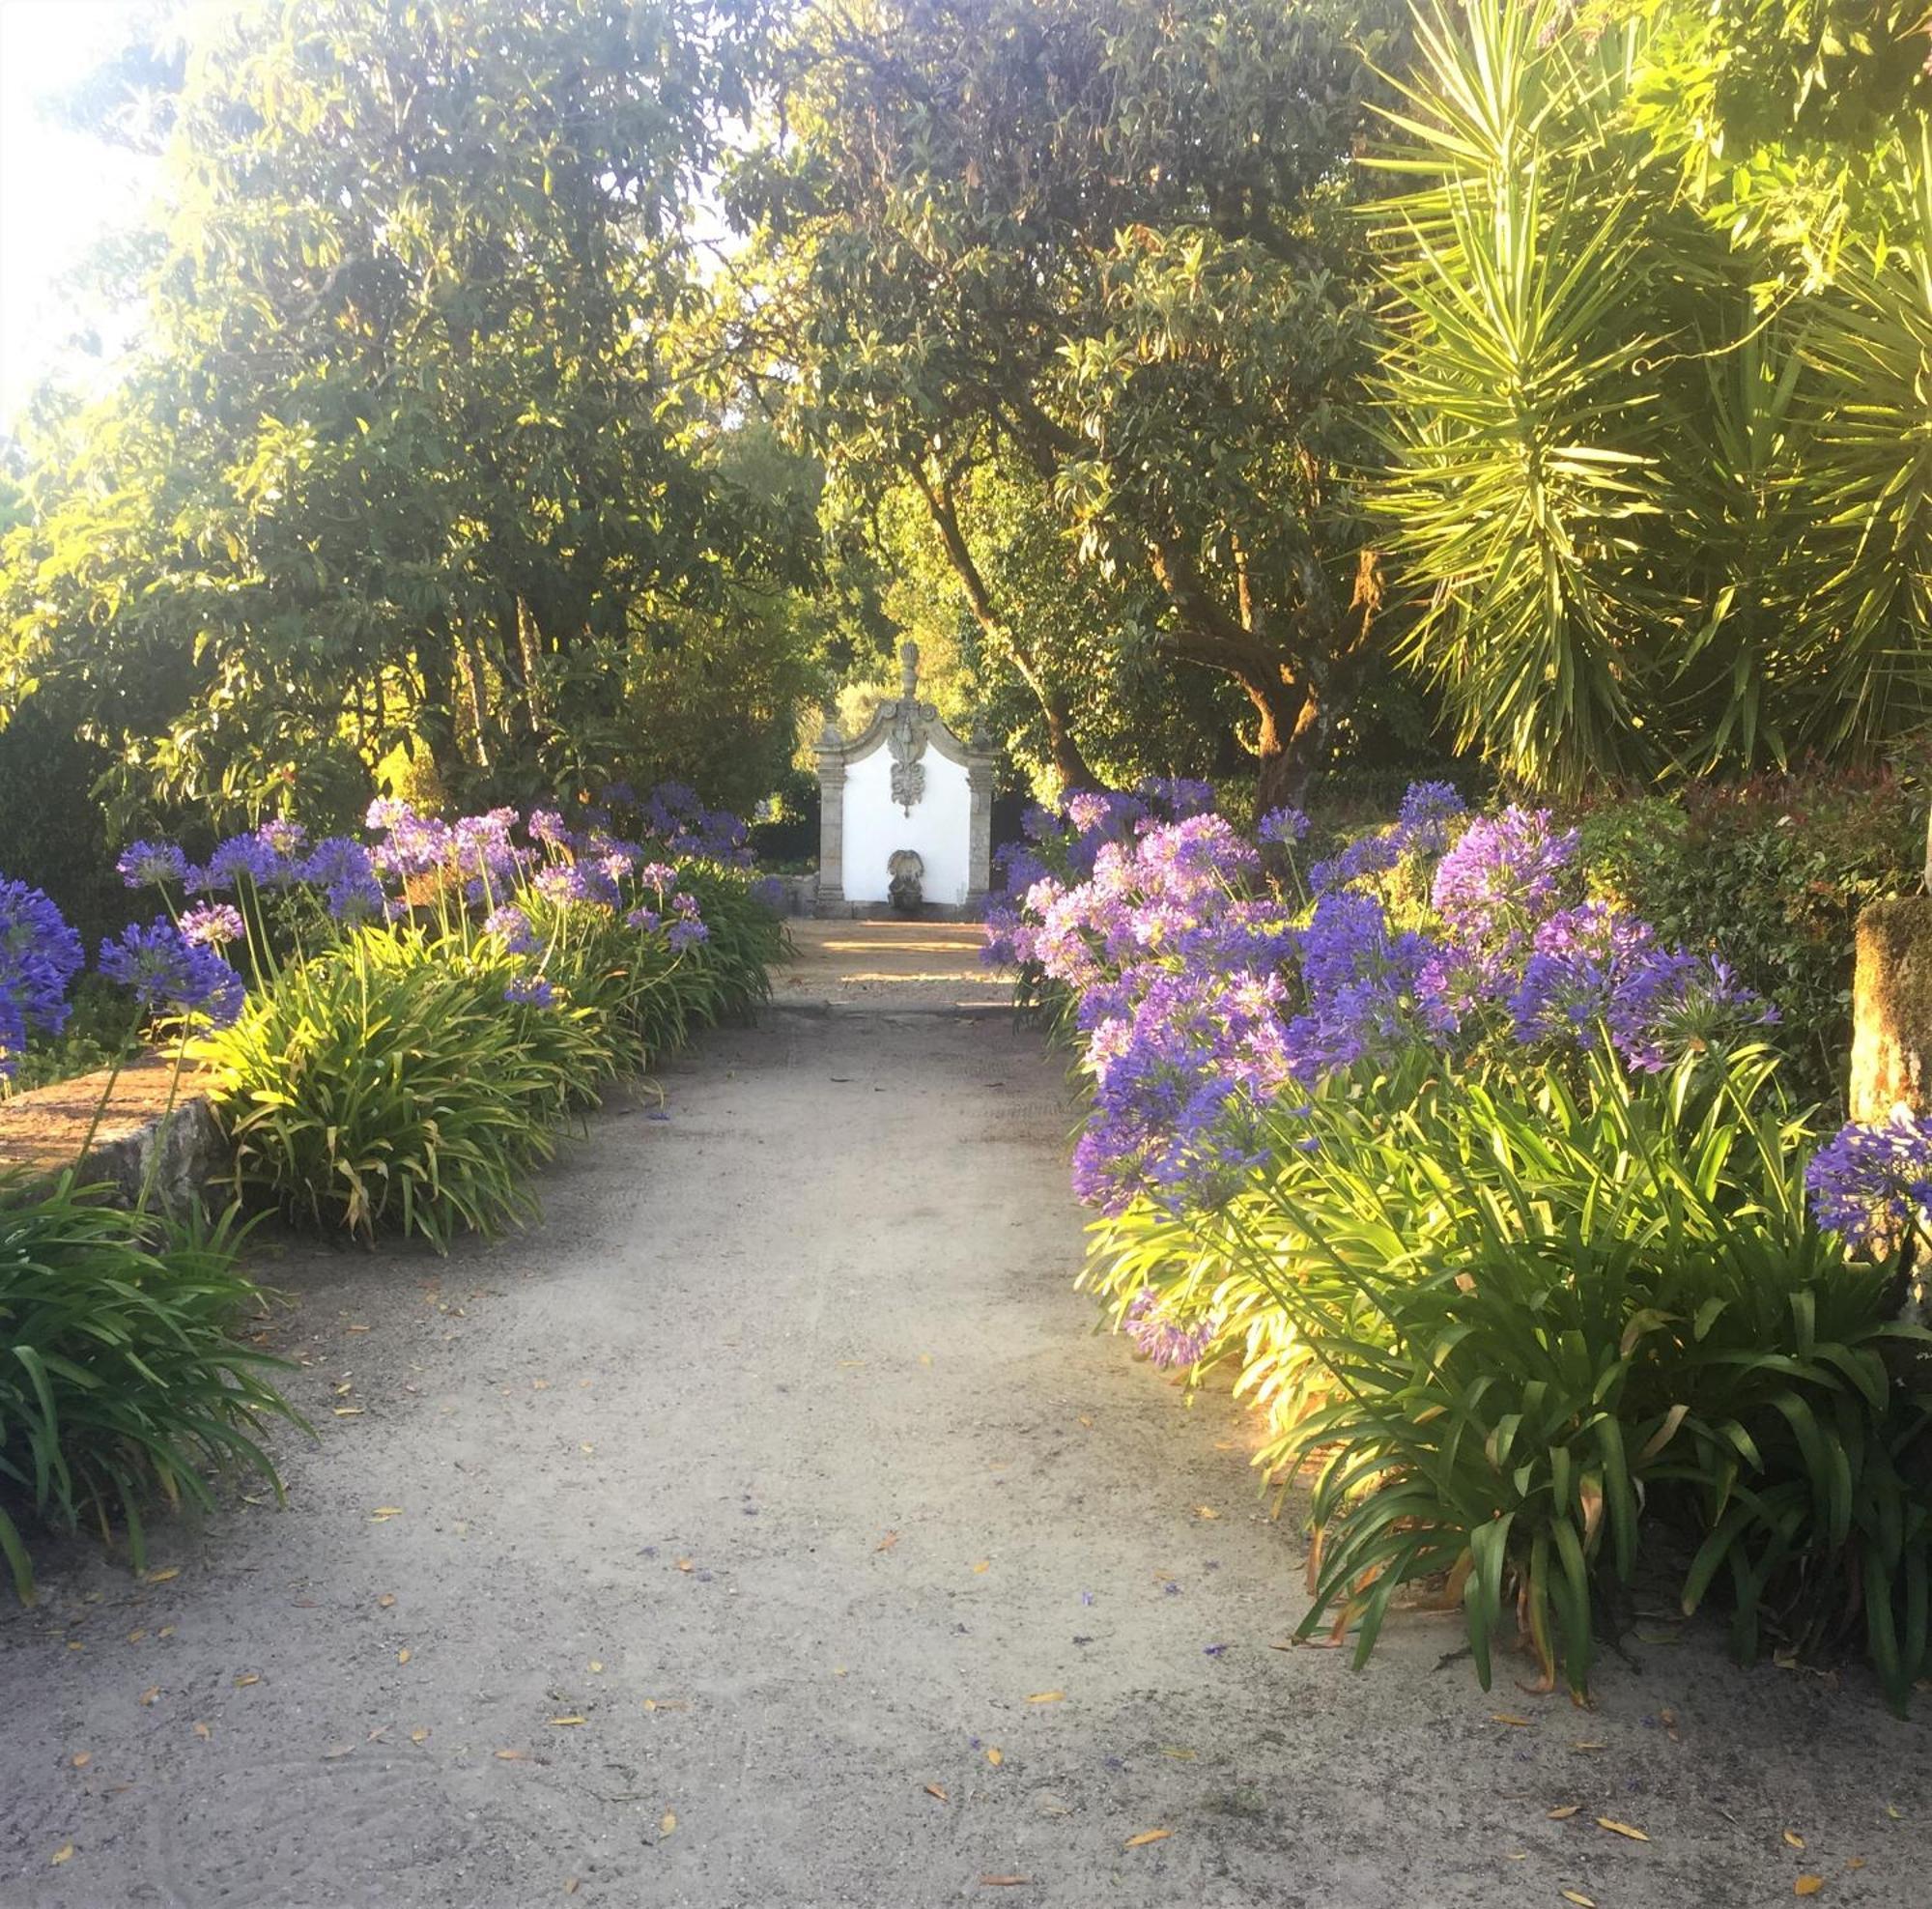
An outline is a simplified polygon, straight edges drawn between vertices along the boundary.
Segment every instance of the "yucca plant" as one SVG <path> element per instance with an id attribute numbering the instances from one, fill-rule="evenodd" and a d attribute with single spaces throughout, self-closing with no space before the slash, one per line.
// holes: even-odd
<path id="1" fill-rule="evenodd" d="M 241 1233 L 232 1212 L 215 1221 L 140 1215 L 107 1204 L 69 1173 L 48 1189 L 0 1186 L 0 1544 L 21 1599 L 32 1598 L 32 1571 L 17 1519 L 27 1514 L 60 1526 L 93 1523 L 105 1538 L 119 1520 L 136 1569 L 145 1563 L 143 1505 L 150 1497 L 213 1504 L 205 1473 L 240 1466 L 282 1490 L 258 1434 L 264 1414 L 302 1423 L 266 1376 L 286 1363 L 236 1341 L 237 1320 L 260 1307 L 262 1295 L 236 1268 Z"/>

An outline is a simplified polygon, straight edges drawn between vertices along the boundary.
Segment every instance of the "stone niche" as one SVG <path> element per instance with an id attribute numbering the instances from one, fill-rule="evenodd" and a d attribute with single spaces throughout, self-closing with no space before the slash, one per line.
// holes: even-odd
<path id="1" fill-rule="evenodd" d="M 847 917 L 896 909 L 930 916 L 964 918 L 980 912 L 989 886 L 993 751 L 977 724 L 971 739 L 963 742 L 918 695 L 918 647 L 909 641 L 901 647 L 901 695 L 882 704 L 863 732 L 848 742 L 829 717 L 815 748 L 822 807 L 816 912 L 823 917 Z"/>

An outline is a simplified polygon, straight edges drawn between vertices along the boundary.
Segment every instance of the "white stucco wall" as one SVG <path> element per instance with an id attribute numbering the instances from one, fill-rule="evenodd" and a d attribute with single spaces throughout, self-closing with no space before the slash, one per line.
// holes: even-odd
<path id="1" fill-rule="evenodd" d="M 909 815 L 891 799 L 892 752 L 883 745 L 846 766 L 843 796 L 842 889 L 848 901 L 877 904 L 889 900 L 889 857 L 902 847 L 916 850 L 923 858 L 923 896 L 926 902 L 956 906 L 966 901 L 970 878 L 970 793 L 967 769 L 927 748 L 920 762 L 924 771 L 923 794 Z"/>

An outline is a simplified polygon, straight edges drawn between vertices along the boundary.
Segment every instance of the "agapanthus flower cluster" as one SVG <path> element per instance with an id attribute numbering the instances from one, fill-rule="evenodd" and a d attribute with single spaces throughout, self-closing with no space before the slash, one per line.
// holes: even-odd
<path id="1" fill-rule="evenodd" d="M 145 1012 L 196 1016 L 219 1028 L 229 1025 L 239 1016 L 244 1001 L 244 985 L 241 976 L 213 946 L 189 940 L 167 917 L 157 917 L 147 928 L 131 924 L 117 937 L 102 942 L 98 963 L 104 977 L 128 988 Z"/>
<path id="2" fill-rule="evenodd" d="M 0 1077 L 12 1078 L 30 1033 L 60 1034 L 68 1019 L 67 988 L 85 959 L 82 943 L 45 893 L 19 881 L 0 880 Z"/>
<path id="3" fill-rule="evenodd" d="M 1900 1111 L 1885 1124 L 1848 1124 L 1810 1160 L 1804 1177 L 1814 1218 L 1822 1229 L 1838 1234 L 1856 1250 L 1889 1252 L 1924 1222 L 1932 1202 L 1932 1123 Z"/>
<path id="4" fill-rule="evenodd" d="M 190 871 L 185 852 L 174 842 L 140 840 L 128 844 L 119 858 L 115 867 L 129 889 L 185 883 Z"/>
<path id="5" fill-rule="evenodd" d="M 503 1000 L 512 1005 L 526 1005 L 547 1010 L 556 1005 L 557 995 L 554 984 L 542 977 L 528 976 L 510 981 L 503 988 Z"/>
<path id="6" fill-rule="evenodd" d="M 1447 928 L 1463 941 L 1490 946 L 1525 942 L 1536 926 L 1573 897 L 1578 883 L 1573 867 L 1581 841 L 1576 830 L 1554 830 L 1548 811 L 1528 811 L 1513 805 L 1492 817 L 1478 817 L 1441 858 L 1434 881 L 1433 903 Z"/>
<path id="7" fill-rule="evenodd" d="M 1210 1349 L 1219 1326 L 1212 1319 L 1202 1319 L 1184 1325 L 1162 1313 L 1156 1289 L 1147 1286 L 1129 1302 L 1122 1322 L 1122 1328 L 1151 1362 L 1163 1369 L 1179 1369 L 1197 1364 Z"/>
<path id="8" fill-rule="evenodd" d="M 242 940 L 245 935 L 245 925 L 240 911 L 229 903 L 208 902 L 189 907 L 182 913 L 179 924 L 183 937 L 194 946 L 220 948 Z"/>

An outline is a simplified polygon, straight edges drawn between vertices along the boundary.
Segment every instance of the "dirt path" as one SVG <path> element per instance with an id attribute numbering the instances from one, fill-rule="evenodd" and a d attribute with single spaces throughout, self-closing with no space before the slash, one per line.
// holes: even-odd
<path id="1" fill-rule="evenodd" d="M 1061 1160 L 1068 1114 L 1056 1066 L 1009 1022 L 886 994 L 814 1012 L 810 984 L 757 1029 L 718 1034 L 632 1107 L 609 1109 L 547 1180 L 542 1229 L 450 1260 L 291 1250 L 263 1268 L 298 1304 L 277 1334 L 322 1444 L 287 1443 L 290 1508 L 247 1504 L 160 1530 L 156 1582 L 137 1583 L 87 1546 L 46 1547 L 42 1609 L 0 1612 L 0 1904 L 12 1905 L 624 1905 L 810 1909 L 992 1900 L 1059 1905 L 1554 1905 L 1568 1889 L 1606 1909 L 1775 1904 L 1817 1872 L 1828 1903 L 1922 1904 L 1932 1857 L 1932 1727 L 1891 1721 L 1863 1684 L 1728 1667 L 1707 1638 L 1634 1644 L 1605 1665 L 1599 1710 L 1474 1686 L 1442 1619 L 1406 1619 L 1361 1677 L 1335 1652 L 1273 1650 L 1296 1617 L 1301 1543 L 1254 1497 L 1242 1421 L 1217 1397 L 1189 1409 L 1068 1290 L 1081 1240 Z M 1600 1815 L 1645 1830 L 1641 1843 L 1596 1827 Z"/>

